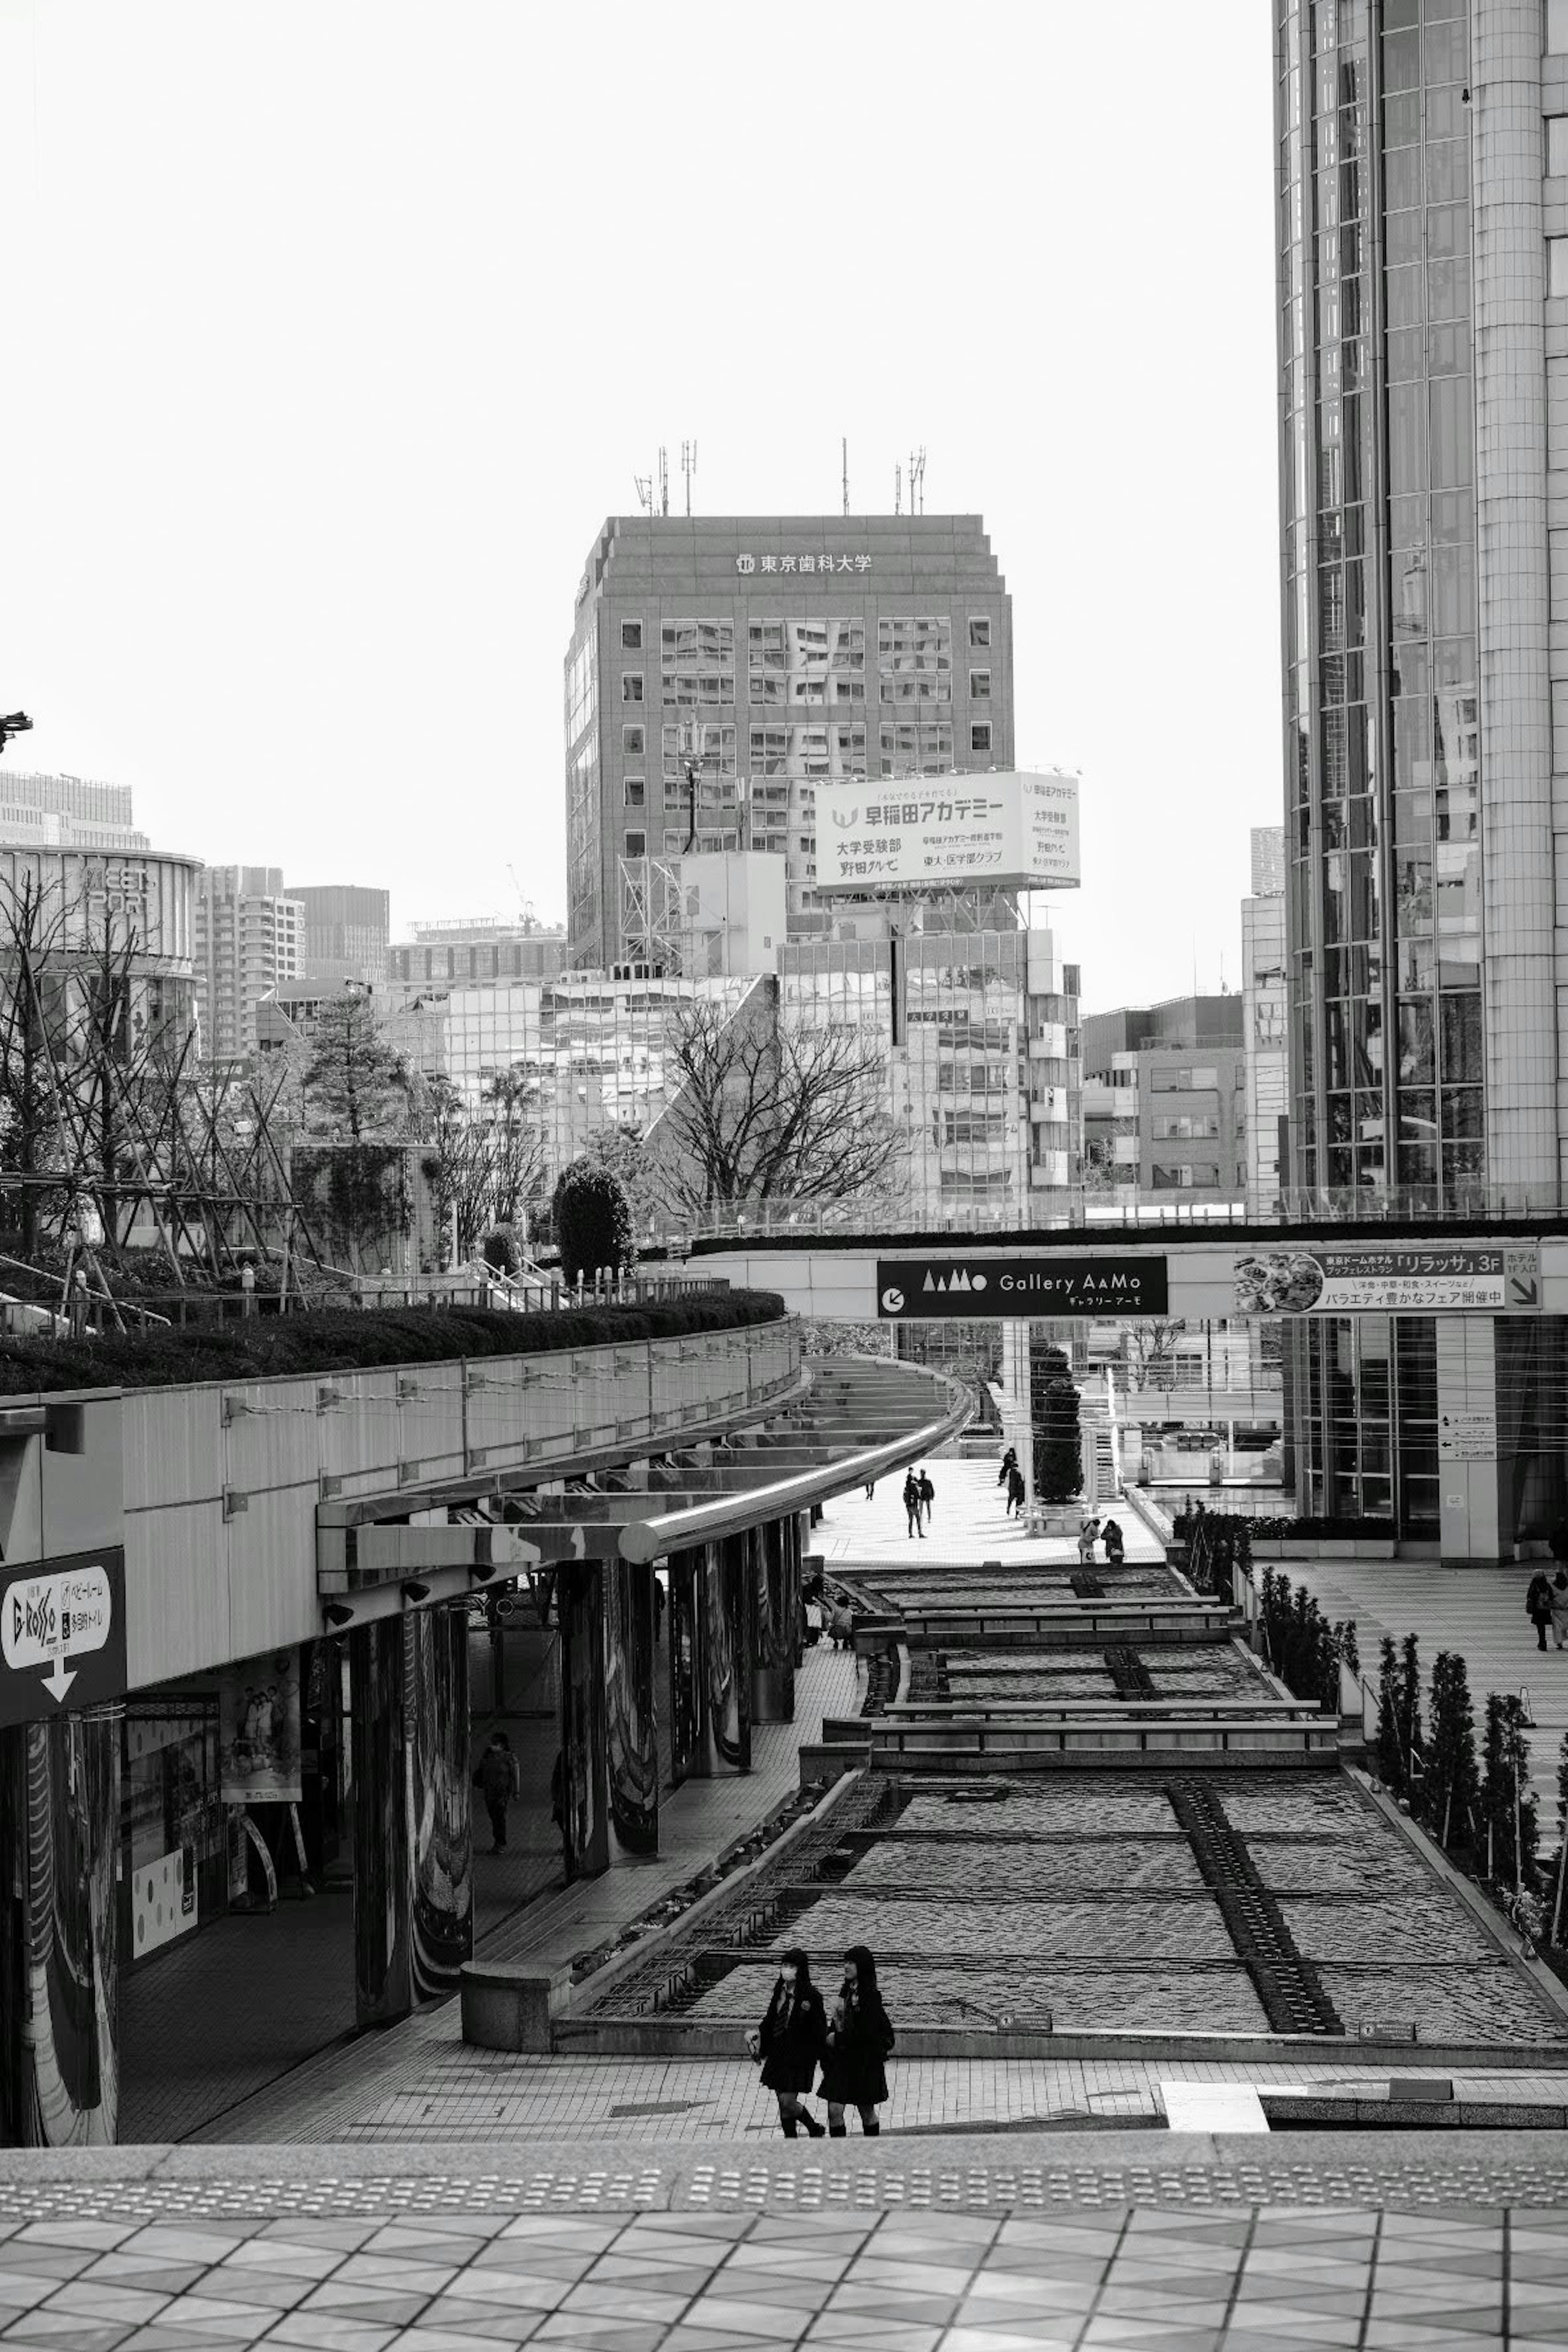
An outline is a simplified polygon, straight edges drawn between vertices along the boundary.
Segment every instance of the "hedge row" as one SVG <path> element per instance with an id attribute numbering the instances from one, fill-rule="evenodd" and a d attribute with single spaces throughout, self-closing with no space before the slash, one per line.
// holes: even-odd
<path id="1" fill-rule="evenodd" d="M 146 1328 L 72 1341 L 0 1339 L 0 1393 L 14 1395 L 108 1386 L 133 1389 L 318 1373 L 492 1356 L 525 1355 L 735 1328 L 779 1320 L 785 1311 L 778 1294 L 734 1289 L 713 1297 L 524 1313 L 435 1306 L 384 1311 L 325 1310 L 171 1330 Z"/>

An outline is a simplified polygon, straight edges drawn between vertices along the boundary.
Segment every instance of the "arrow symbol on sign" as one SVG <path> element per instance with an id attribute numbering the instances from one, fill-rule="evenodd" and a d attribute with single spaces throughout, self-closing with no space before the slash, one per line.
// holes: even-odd
<path id="1" fill-rule="evenodd" d="M 68 1671 L 64 1667 L 63 1658 L 55 1658 L 51 1673 L 43 1678 L 44 1687 L 49 1690 L 57 1704 L 62 1703 L 69 1687 L 76 1678 L 74 1670 Z"/>
<path id="2" fill-rule="evenodd" d="M 1520 1306 L 1535 1306 L 1538 1297 L 1538 1286 L 1534 1278 L 1515 1275 L 1510 1277 L 1513 1293 L 1513 1304 Z"/>

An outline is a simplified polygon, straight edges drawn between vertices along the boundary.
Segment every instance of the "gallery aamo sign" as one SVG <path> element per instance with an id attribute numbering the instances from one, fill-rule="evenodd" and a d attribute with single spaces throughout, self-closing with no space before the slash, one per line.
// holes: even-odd
<path id="1" fill-rule="evenodd" d="M 1028 1255 L 879 1258 L 877 1262 L 878 1314 L 880 1319 L 989 1318 L 1165 1315 L 1168 1302 L 1167 1261 L 1163 1255 L 1068 1255 L 1043 1250 Z"/>

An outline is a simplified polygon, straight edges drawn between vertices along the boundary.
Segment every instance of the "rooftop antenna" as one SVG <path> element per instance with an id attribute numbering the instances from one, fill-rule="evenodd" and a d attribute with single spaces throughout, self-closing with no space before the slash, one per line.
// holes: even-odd
<path id="1" fill-rule="evenodd" d="M 654 485 L 652 477 L 633 476 L 640 508 L 651 515 L 655 511 Z"/>
<path id="2" fill-rule="evenodd" d="M 668 517 L 668 476 L 667 446 L 660 445 L 658 451 L 658 480 L 659 511 L 662 516 Z"/>
<path id="3" fill-rule="evenodd" d="M 843 514 L 847 519 L 850 513 L 847 469 L 847 444 L 846 436 L 841 441 L 842 481 L 842 494 Z"/>
<path id="4" fill-rule="evenodd" d="M 895 467 L 895 515 L 901 515 L 902 468 L 901 464 L 896 463 Z"/>
<path id="5" fill-rule="evenodd" d="M 926 461 L 926 454 L 923 445 L 917 452 L 911 452 L 910 462 L 910 494 L 911 517 L 917 512 L 917 490 L 919 495 L 918 511 L 923 515 L 923 481 Z"/>
<path id="6" fill-rule="evenodd" d="M 697 445 L 695 439 L 689 441 L 683 440 L 681 446 L 681 464 L 685 483 L 685 514 L 689 519 L 691 512 L 691 480 L 697 469 Z"/>

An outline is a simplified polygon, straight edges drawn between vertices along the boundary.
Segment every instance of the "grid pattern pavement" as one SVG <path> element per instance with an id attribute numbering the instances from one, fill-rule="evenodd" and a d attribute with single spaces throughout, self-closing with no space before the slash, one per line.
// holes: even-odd
<path id="1" fill-rule="evenodd" d="M 1310 2193 L 1342 2177 L 1333 2164 L 1299 2163 L 1292 2185 L 1307 2195 L 1226 2200 L 1246 2176 L 1201 2142 L 1198 2155 L 1146 2174 L 1152 2194 L 1131 2203 L 1102 2194 L 1138 2170 L 1050 2173 L 1050 2210 L 1004 2209 L 967 2182 L 969 2210 L 930 2194 L 933 2181 L 859 2168 L 834 2173 L 851 2194 L 814 2202 L 828 2168 L 816 2163 L 794 2175 L 796 2209 L 722 2210 L 723 2164 L 688 2179 L 678 2210 L 517 2210 L 510 2185 L 500 2201 L 463 2208 L 460 2180 L 426 2179 L 423 2197 L 373 2196 L 350 2218 L 269 2212 L 259 2189 L 248 2215 L 199 2199 L 156 2219 L 144 2194 L 114 2215 L 84 2193 L 75 2214 L 0 2218 L 0 2342 L 90 2352 L 189 2352 L 196 2346 L 269 2344 L 310 2352 L 468 2352 L 538 2342 L 605 2352 L 747 2352 L 794 2345 L 879 2352 L 1020 2352 L 1158 2346 L 1165 2352 L 1272 2352 L 1294 2344 L 1384 2352 L 1427 2345 L 1553 2349 L 1568 2343 L 1568 2210 L 1528 2203 L 1423 2210 L 1421 2160 L 1405 2168 L 1414 2210 L 1355 2198 L 1324 2208 Z M 644 2181 L 650 2205 L 668 2190 L 656 2173 Z"/>

